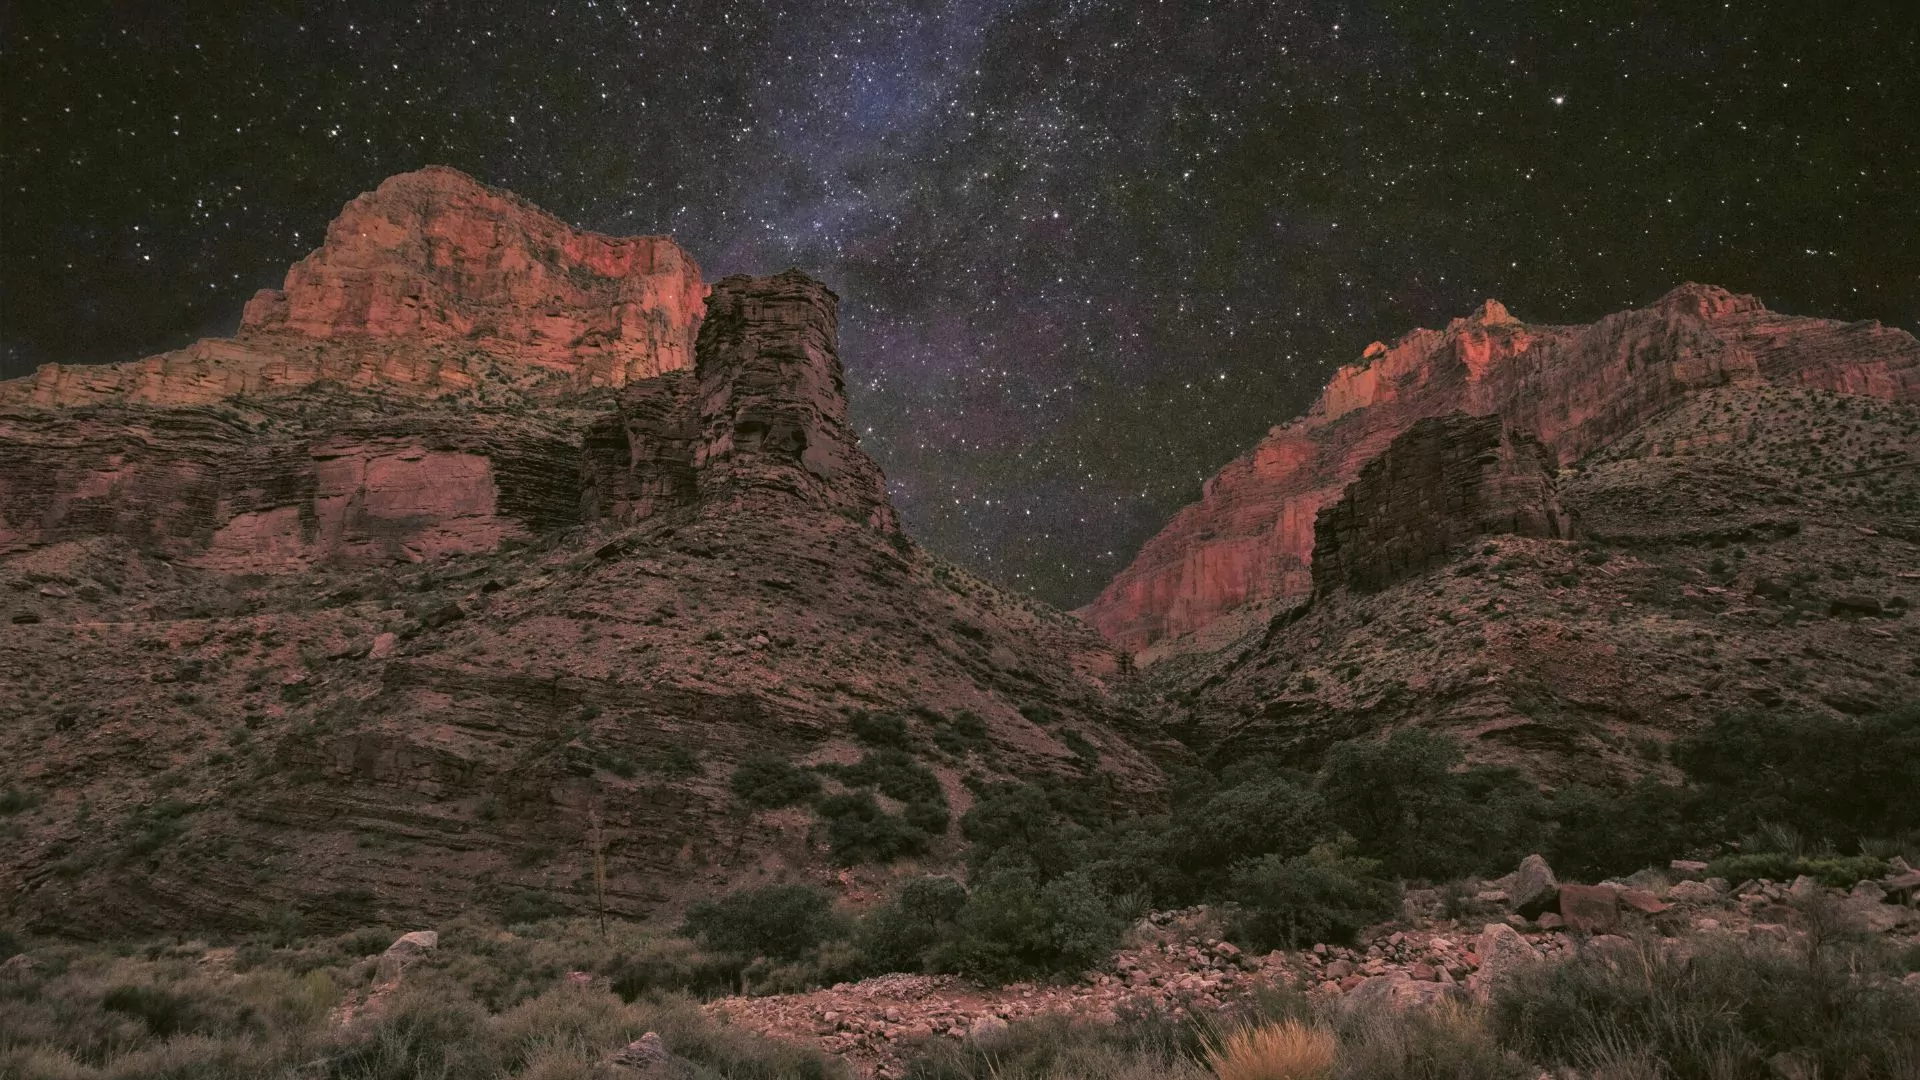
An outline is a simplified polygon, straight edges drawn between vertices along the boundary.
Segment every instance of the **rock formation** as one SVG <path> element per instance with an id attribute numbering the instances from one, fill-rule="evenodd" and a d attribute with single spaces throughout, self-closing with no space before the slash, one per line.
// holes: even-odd
<path id="1" fill-rule="evenodd" d="M 1473 539 L 1498 533 L 1563 539 L 1570 531 L 1554 495 L 1554 467 L 1548 450 L 1531 436 L 1506 431 L 1499 417 L 1454 414 L 1418 420 L 1367 465 L 1338 501 L 1320 510 L 1315 525 L 1312 576 L 1316 589 L 1341 587 L 1372 592 L 1450 561 L 1459 546 Z"/>
<path id="2" fill-rule="evenodd" d="M 1080 777 L 1137 800 L 1163 781 L 1127 736 L 1145 732 L 1117 654 L 1080 621 L 1006 594 L 919 550 L 901 533 L 880 472 L 848 425 L 833 292 L 799 272 L 718 282 L 665 288 L 668 244 L 581 238 L 521 202 L 437 170 L 392 181 L 354 205 L 279 298 L 257 300 L 238 344 L 206 347 L 191 379 L 169 362 L 0 383 L 0 711 L 0 787 L 32 792 L 41 805 L 0 836 L 0 918 L 44 930 L 235 929 L 296 917 L 310 928 L 421 920 L 478 906 L 514 916 L 593 909 L 592 865 L 605 865 L 607 906 L 628 916 L 755 880 L 828 877 L 821 827 L 804 808 L 755 813 L 728 786 L 737 763 L 765 753 L 813 764 L 855 760 L 849 717 L 890 712 L 955 809 L 969 798 L 960 777 Z M 689 338 L 561 329 L 543 300 L 564 286 L 617 330 L 633 308 L 704 318 Z M 361 378 L 305 385 L 256 358 L 291 341 L 321 357 L 378 357 Z M 485 366 L 436 366 L 471 346 L 447 341 L 486 313 Z M 844 888 L 873 890 L 884 866 L 837 871 Z M 633 270 L 635 281 L 550 272 L 559 265 Z M 952 861 L 960 840 L 940 834 L 925 857 Z M 492 230 L 447 225 L 448 202 Z M 82 383 L 112 391 L 48 405 Z M 440 282 L 402 284 L 401 265 Z"/>
<path id="3" fill-rule="evenodd" d="M 1260 619 L 1262 608 L 1309 592 L 1315 517 L 1397 436 L 1419 419 L 1456 412 L 1500 416 L 1511 429 L 1539 438 L 1564 466 L 1602 448 L 1700 389 L 1749 383 L 1831 390 L 1897 401 L 1920 400 L 1920 345 L 1911 334 L 1870 323 L 1846 324 L 1770 313 L 1754 298 L 1689 283 L 1647 308 L 1622 312 L 1585 326 L 1537 326 L 1520 323 L 1494 300 L 1442 331 L 1415 330 L 1391 346 L 1374 344 L 1359 363 L 1338 370 L 1305 416 L 1280 427 L 1206 483 L 1199 501 L 1182 510 L 1082 614 L 1111 640 L 1132 652 L 1225 644 Z M 1207 631 L 1218 620 L 1226 629 L 1182 645 L 1179 639 Z"/>
<path id="4" fill-rule="evenodd" d="M 125 365 L 46 365 L 30 378 L 0 384 L 0 403 L 69 406 L 115 401 L 174 406 L 286 392 L 322 382 L 426 395 L 471 391 L 487 383 L 553 393 L 629 382 L 690 366 L 706 289 L 694 260 L 667 237 L 609 237 L 574 230 L 546 212 L 449 168 L 433 167 L 395 176 L 350 203 L 329 227 L 323 245 L 291 269 L 282 290 L 262 290 L 247 305 L 237 334 Z"/>

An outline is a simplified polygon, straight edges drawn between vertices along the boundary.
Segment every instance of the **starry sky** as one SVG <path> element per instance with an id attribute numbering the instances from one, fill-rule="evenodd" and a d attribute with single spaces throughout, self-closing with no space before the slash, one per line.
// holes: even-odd
<path id="1" fill-rule="evenodd" d="M 669 233 L 692 251 L 709 277 L 802 266 L 838 290 L 853 412 L 913 535 L 940 554 L 1063 607 L 1087 601 L 1216 469 L 1305 406 L 1334 366 L 1417 325 L 1438 326 L 1494 295 L 1528 321 L 1585 321 L 1698 279 L 1761 295 L 1775 310 L 1920 326 L 1920 13 L 1912 0 L 1794 3 L 1627 0 L 1156 2 L 985 0 L 911 3 L 826 0 L 230 3 L 0 3 L 0 376 L 24 375 L 40 362 L 127 360 L 235 329 L 244 300 L 316 245 L 340 204 L 395 172 L 443 162 L 515 191 L 579 225 L 608 233 Z"/>

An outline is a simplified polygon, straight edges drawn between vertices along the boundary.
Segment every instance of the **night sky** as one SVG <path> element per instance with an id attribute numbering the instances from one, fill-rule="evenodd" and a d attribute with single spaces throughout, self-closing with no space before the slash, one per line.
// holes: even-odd
<path id="1" fill-rule="evenodd" d="M 1084 0 L 835 3 L 819 0 L 292 3 L 0 3 L 0 375 L 22 375 L 41 362 L 127 360 L 235 329 L 243 301 L 317 244 L 340 204 L 398 170 L 449 163 L 599 232 L 672 234 L 710 277 L 802 266 L 839 291 L 853 409 L 913 534 L 933 550 L 1062 606 L 1085 602 L 1221 464 L 1306 405 L 1332 367 L 1416 325 L 1439 326 L 1493 295 L 1529 321 L 1584 321 L 1698 279 L 1761 295 L 1776 310 L 1920 326 L 1920 3 L 1621 2 L 1102 3 Z"/>

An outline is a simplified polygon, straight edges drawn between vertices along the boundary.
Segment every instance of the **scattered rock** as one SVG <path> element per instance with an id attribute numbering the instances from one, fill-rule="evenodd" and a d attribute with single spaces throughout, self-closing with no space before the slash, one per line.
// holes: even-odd
<path id="1" fill-rule="evenodd" d="M 1516 871 L 1511 887 L 1507 889 L 1514 911 L 1531 919 L 1551 907 L 1559 887 L 1552 870 L 1542 856 L 1532 853 L 1524 859 Z"/>

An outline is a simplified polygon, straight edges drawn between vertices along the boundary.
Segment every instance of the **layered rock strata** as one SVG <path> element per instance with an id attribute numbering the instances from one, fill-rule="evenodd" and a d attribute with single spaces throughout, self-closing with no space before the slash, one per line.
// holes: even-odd
<path id="1" fill-rule="evenodd" d="M 1453 560 L 1460 546 L 1473 539 L 1497 533 L 1560 539 L 1571 529 L 1554 495 L 1554 466 L 1549 450 L 1528 435 L 1506 431 L 1499 417 L 1453 415 L 1418 420 L 1367 465 L 1338 501 L 1320 510 L 1315 523 L 1312 575 L 1316 589 L 1339 588 L 1373 592 Z"/>
<path id="2" fill-rule="evenodd" d="M 706 290 L 694 259 L 665 237 L 609 237 L 577 230 L 510 193 L 493 189 L 451 168 L 431 167 L 395 176 L 349 203 L 329 227 L 323 245 L 291 269 L 281 290 L 263 290 L 248 303 L 234 339 L 208 339 L 178 351 L 119 365 L 47 365 L 28 378 L 0 384 L 0 404 L 71 406 L 113 401 L 175 406 L 286 392 L 321 383 L 433 397 L 507 385 L 551 395 L 596 386 L 615 386 L 690 366 Z"/>
<path id="3" fill-rule="evenodd" d="M 1628 310 L 1579 327 L 1522 324 L 1494 300 L 1442 331 L 1415 330 L 1391 346 L 1375 343 L 1359 363 L 1338 370 L 1306 415 L 1280 427 L 1206 483 L 1199 501 L 1181 510 L 1082 614 L 1116 644 L 1130 651 L 1166 652 L 1212 625 L 1309 592 L 1316 516 L 1399 434 L 1420 418 L 1457 412 L 1501 416 L 1510 428 L 1542 440 L 1562 465 L 1580 460 L 1701 389 L 1752 382 L 1839 391 L 1897 401 L 1920 400 L 1920 341 L 1899 329 L 1788 316 L 1768 311 L 1754 298 L 1690 283 L 1645 309 Z"/>

